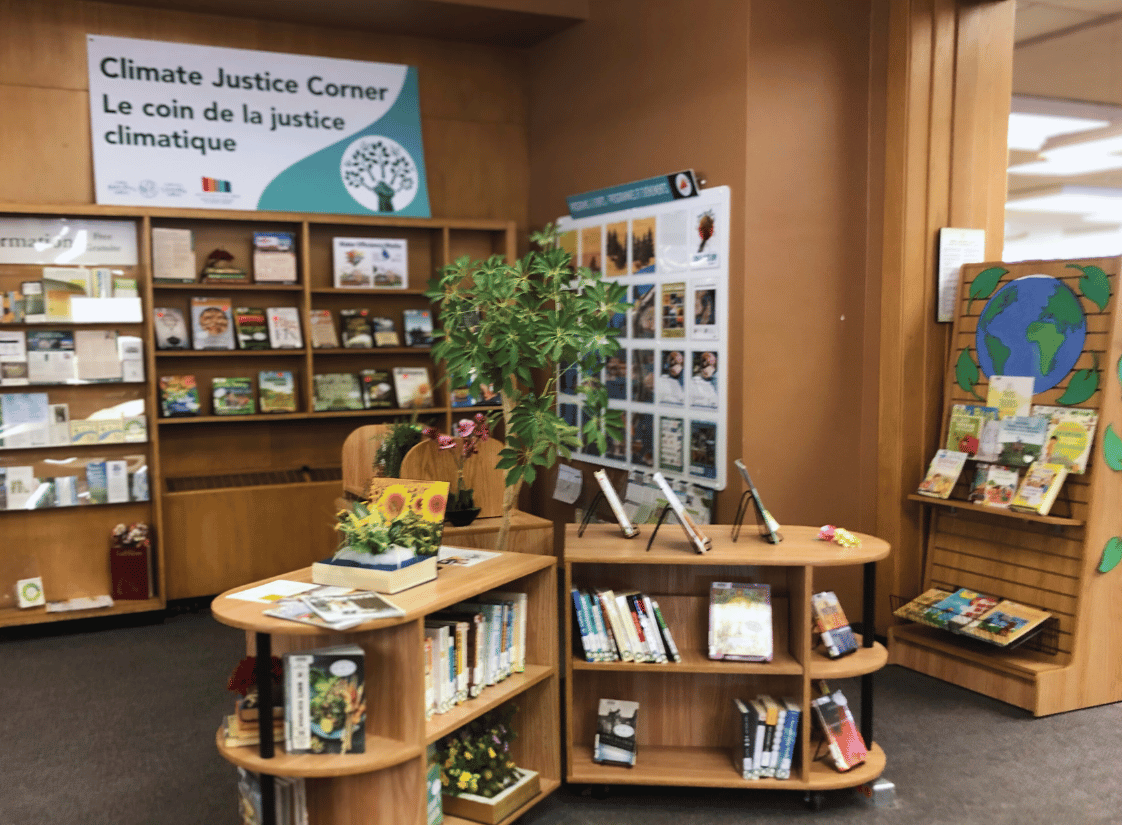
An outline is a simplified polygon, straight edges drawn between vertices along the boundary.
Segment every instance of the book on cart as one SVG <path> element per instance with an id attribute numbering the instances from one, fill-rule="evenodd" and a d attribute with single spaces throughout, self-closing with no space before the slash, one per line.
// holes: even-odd
<path id="1" fill-rule="evenodd" d="M 285 682 L 285 749 L 288 754 L 332 754 L 361 753 L 365 751 L 366 700 L 365 695 L 365 655 L 362 647 L 353 644 L 286 653 L 283 658 Z"/>
<path id="2" fill-rule="evenodd" d="M 827 654 L 830 658 L 838 658 L 854 652 L 858 649 L 858 643 L 836 594 L 832 591 L 824 591 L 811 595 L 811 606 L 815 629 L 823 643 Z"/>
<path id="3" fill-rule="evenodd" d="M 845 696 L 840 690 L 831 691 L 825 682 L 820 682 L 821 695 L 811 700 L 811 708 L 827 746 L 832 764 L 839 772 L 845 772 L 864 762 L 869 754 L 859 731 Z"/>
<path id="4" fill-rule="evenodd" d="M 710 588 L 708 642 L 708 658 L 718 660 L 769 662 L 773 659 L 773 633 L 770 585 L 762 583 L 713 582 Z"/>
<path id="5" fill-rule="evenodd" d="M 639 703 L 634 701 L 603 698 L 599 699 L 596 731 L 593 744 L 593 761 L 597 763 L 615 764 L 631 767 L 635 764 L 637 753 L 636 726 Z"/>

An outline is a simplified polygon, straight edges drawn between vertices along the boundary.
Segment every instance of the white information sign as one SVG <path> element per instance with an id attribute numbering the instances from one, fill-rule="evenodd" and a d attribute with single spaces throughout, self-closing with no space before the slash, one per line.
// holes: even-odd
<path id="1" fill-rule="evenodd" d="M 87 37 L 93 155 L 97 203 L 105 204 L 415 216 L 430 217 L 420 124 L 417 70 L 411 66 L 91 35 Z"/>
<path id="2" fill-rule="evenodd" d="M 137 264 L 136 226 L 132 221 L 35 218 L 6 218 L 0 218 L 0 264 L 129 266 Z"/>
<path id="3" fill-rule="evenodd" d="M 985 261 L 985 231 L 980 229 L 942 227 L 939 233 L 937 322 L 952 322 L 954 318 L 957 293 L 961 267 L 965 264 L 978 263 Z"/>

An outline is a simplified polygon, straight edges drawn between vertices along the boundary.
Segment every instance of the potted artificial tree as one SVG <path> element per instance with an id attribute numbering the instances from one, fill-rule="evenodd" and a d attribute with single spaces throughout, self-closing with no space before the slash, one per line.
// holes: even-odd
<path id="1" fill-rule="evenodd" d="M 553 466 L 559 457 L 570 458 L 571 450 L 580 446 L 582 433 L 559 416 L 556 405 L 558 366 L 576 366 L 583 377 L 577 387 L 587 417 L 582 436 L 606 451 L 606 434 L 617 440 L 622 438 L 621 413 L 607 410 L 607 392 L 598 375 L 605 360 L 620 349 L 611 318 L 626 311 L 625 287 L 583 267 L 574 270 L 569 252 L 557 247 L 557 229 L 551 224 L 529 238 L 537 249 L 511 264 L 498 255 L 474 261 L 465 255 L 441 270 L 427 294 L 436 306 L 441 328 L 435 332 L 434 358 L 445 362 L 446 380 L 454 387 L 467 386 L 478 398 L 485 386 L 500 389 L 504 442 L 497 467 L 506 470 L 502 524 L 495 548 L 505 550 L 512 513 L 522 482 L 532 483 L 539 472 Z"/>

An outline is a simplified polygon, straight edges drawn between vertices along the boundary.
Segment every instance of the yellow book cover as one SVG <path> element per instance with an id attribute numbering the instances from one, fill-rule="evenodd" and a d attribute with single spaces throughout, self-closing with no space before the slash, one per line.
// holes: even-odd
<path id="1" fill-rule="evenodd" d="M 1041 515 L 1047 515 L 1053 505 L 1068 472 L 1066 467 L 1054 464 L 1045 464 L 1038 462 L 1031 465 L 1020 485 L 1010 507 L 1015 510 L 1031 512 Z"/>

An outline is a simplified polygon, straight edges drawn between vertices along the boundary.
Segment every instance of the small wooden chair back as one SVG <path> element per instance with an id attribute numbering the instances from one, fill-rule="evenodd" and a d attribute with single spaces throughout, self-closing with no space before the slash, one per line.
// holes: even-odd
<path id="1" fill-rule="evenodd" d="M 365 498 L 367 488 L 370 480 L 376 473 L 374 466 L 374 457 L 382 442 L 391 429 L 389 424 L 373 424 L 359 427 L 352 431 L 345 439 L 342 450 L 342 478 L 344 492 L 358 498 Z"/>

